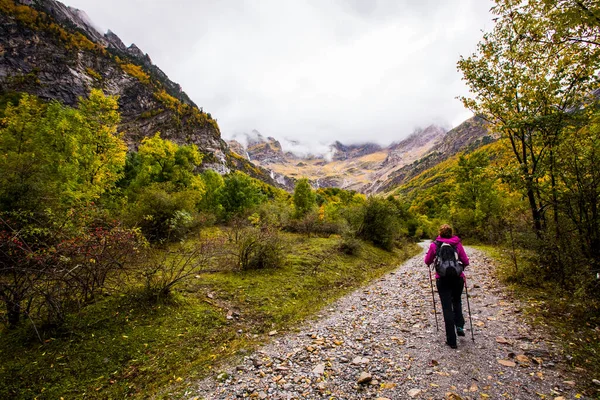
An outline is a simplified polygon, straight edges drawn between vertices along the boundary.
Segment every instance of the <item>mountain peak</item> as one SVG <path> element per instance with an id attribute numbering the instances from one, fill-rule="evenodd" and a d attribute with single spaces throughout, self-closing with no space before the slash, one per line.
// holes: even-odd
<path id="1" fill-rule="evenodd" d="M 140 59 L 142 59 L 151 64 L 152 63 L 150 57 L 145 53 L 134 43 L 132 43 L 126 50 L 131 56 L 136 57 Z"/>
<path id="2" fill-rule="evenodd" d="M 360 157 L 377 152 L 382 150 L 381 146 L 375 143 L 369 142 L 355 144 L 345 145 L 338 141 L 335 141 L 330 147 L 335 150 L 333 155 L 333 159 L 338 160 L 345 160 L 349 158 L 356 158 Z"/>
<path id="3" fill-rule="evenodd" d="M 117 49 L 123 52 L 127 52 L 127 48 L 120 38 L 113 32 L 109 29 L 105 35 L 104 36 L 105 39 L 108 44 L 109 47 L 112 47 Z"/>
<path id="4" fill-rule="evenodd" d="M 104 41 L 104 36 L 99 29 L 84 11 L 73 7 L 67 6 L 56 0 L 20 0 L 19 2 L 25 5 L 32 6 L 34 5 L 40 8 L 63 25 L 71 25 L 76 27 L 81 30 L 94 41 L 101 43 L 104 45 L 108 44 Z"/>

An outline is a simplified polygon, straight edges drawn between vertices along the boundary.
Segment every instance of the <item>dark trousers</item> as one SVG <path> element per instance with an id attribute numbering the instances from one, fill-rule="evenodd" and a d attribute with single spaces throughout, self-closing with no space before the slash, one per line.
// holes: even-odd
<path id="1" fill-rule="evenodd" d="M 460 277 L 455 277 L 451 278 L 440 278 L 436 280 L 436 284 L 442 306 L 447 342 L 451 346 L 456 345 L 457 341 L 455 326 L 463 328 L 465 323 L 462 311 L 462 307 L 461 298 L 464 285 L 464 280 Z"/>

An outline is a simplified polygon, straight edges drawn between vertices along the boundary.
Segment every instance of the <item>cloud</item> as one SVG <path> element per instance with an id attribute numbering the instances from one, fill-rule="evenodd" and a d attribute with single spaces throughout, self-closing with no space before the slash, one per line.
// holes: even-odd
<path id="1" fill-rule="evenodd" d="M 372 141 L 384 144 L 406 137 L 416 127 L 431 124 L 456 125 L 469 115 L 455 97 L 468 93 L 455 66 L 459 56 L 473 52 L 483 29 L 491 29 L 490 0 L 432 0 L 410 1 L 384 0 L 263 0 L 259 1 L 127 0 L 116 1 L 66 0 L 67 4 L 84 10 L 97 25 L 116 32 L 126 44 L 134 42 L 173 80 L 179 83 L 195 102 L 216 117 L 225 137 L 257 129 L 266 136 L 295 139 L 315 144 L 339 140 L 346 143 Z"/>

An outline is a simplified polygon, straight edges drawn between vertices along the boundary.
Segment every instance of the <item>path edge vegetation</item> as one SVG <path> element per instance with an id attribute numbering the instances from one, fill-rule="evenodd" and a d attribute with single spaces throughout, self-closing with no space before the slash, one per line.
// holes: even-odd
<path id="1" fill-rule="evenodd" d="M 504 247 L 479 244 L 472 244 L 469 246 L 481 251 L 494 260 L 496 275 L 510 295 L 515 298 L 523 309 L 523 315 L 528 324 L 541 329 L 547 334 L 547 339 L 559 345 L 562 350 L 560 355 L 570 370 L 581 377 L 576 383 L 580 389 L 597 394 L 598 387 L 591 381 L 600 377 L 600 305 L 596 302 L 588 302 L 571 296 L 552 282 L 533 282 L 538 279 L 534 273 L 527 279 L 523 279 L 522 275 L 515 273 L 515 261 L 521 270 L 536 271 L 534 252 L 521 249 L 513 256 L 513 250 Z"/>
<path id="2" fill-rule="evenodd" d="M 289 251 L 282 266 L 272 269 L 240 271 L 230 270 L 200 272 L 168 296 L 153 302 L 148 300 L 143 292 L 109 295 L 68 318 L 43 344 L 37 344 L 29 325 L 1 336 L 0 356 L 5 360 L 0 370 L 6 378 L 0 386 L 0 395 L 12 398 L 112 398 L 117 397 L 150 398 L 184 398 L 191 393 L 196 382 L 210 374 L 219 375 L 230 360 L 248 354 L 278 336 L 270 336 L 270 332 L 284 333 L 317 316 L 330 304 L 345 295 L 394 270 L 403 262 L 422 251 L 414 242 L 407 241 L 392 251 L 383 250 L 365 242 L 360 243 L 360 254 L 349 256 L 340 251 L 341 237 L 314 237 L 288 233 L 283 235 Z M 222 228 L 212 228 L 212 237 L 231 234 Z M 173 244 L 171 250 L 177 250 L 181 244 Z M 185 244 L 196 241 L 191 237 Z"/>

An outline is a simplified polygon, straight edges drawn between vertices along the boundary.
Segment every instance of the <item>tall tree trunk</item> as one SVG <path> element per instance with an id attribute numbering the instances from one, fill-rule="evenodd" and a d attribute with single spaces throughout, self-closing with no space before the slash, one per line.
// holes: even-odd
<path id="1" fill-rule="evenodd" d="M 541 238 L 542 228 L 542 224 L 541 213 L 538 207 L 536 199 L 534 190 L 532 177 L 528 176 L 526 179 L 527 189 L 526 187 L 527 196 L 529 203 L 533 219 L 534 227 L 536 235 L 540 240 Z"/>

